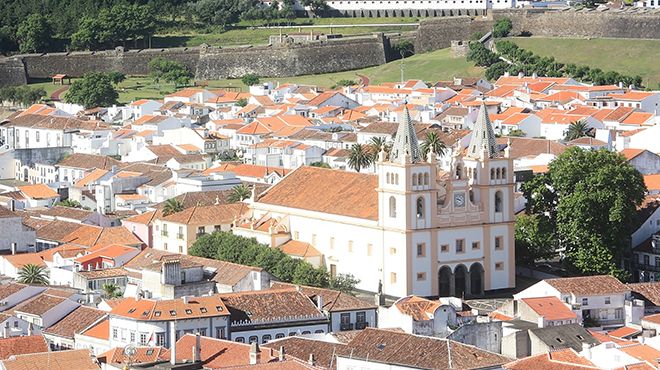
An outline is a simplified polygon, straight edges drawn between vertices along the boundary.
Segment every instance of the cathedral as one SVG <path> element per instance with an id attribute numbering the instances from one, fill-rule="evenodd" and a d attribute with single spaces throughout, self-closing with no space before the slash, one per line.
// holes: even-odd
<path id="1" fill-rule="evenodd" d="M 234 229 L 235 234 L 256 238 L 274 248 L 290 244 L 310 249 L 331 274 L 351 274 L 361 281 L 356 288 L 370 292 L 380 291 L 390 297 L 402 297 L 407 295 L 477 297 L 490 290 L 511 288 L 515 286 L 513 188 L 513 167 L 508 148 L 501 152 L 497 146 L 493 129 L 486 108 L 482 104 L 467 149 L 454 150 L 450 172 L 441 171 L 433 154 L 425 160 L 407 109 L 399 125 L 389 156 L 383 150 L 379 154 L 375 174 L 356 173 L 306 166 L 298 168 L 265 192 L 252 197 L 250 210 Z"/>

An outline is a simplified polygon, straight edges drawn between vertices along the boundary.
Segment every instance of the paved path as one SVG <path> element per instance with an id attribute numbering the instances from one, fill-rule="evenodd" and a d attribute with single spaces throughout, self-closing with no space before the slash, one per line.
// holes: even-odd
<path id="1" fill-rule="evenodd" d="M 51 94 L 50 99 L 54 101 L 61 101 L 60 96 L 69 89 L 70 86 L 69 85 L 65 85 Z"/>

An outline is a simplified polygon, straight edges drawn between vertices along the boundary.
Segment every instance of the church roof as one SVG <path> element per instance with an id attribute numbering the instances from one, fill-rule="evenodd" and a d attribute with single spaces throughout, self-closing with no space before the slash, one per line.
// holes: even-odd
<path id="1" fill-rule="evenodd" d="M 488 158 L 493 158 L 498 153 L 496 140 L 493 128 L 484 102 L 482 102 L 477 119 L 474 125 L 472 134 L 468 148 L 467 156 L 474 158 L 485 159 L 481 156 L 484 149 Z"/>
<path id="2" fill-rule="evenodd" d="M 416 133 L 409 112 L 408 107 L 404 105 L 403 115 L 403 119 L 399 124 L 389 158 L 390 162 L 403 164 L 408 163 L 416 163 L 421 161 L 422 157 Z"/>
<path id="3" fill-rule="evenodd" d="M 262 203 L 338 215 L 373 220 L 378 220 L 378 195 L 375 189 L 378 187 L 378 179 L 377 175 L 358 173 L 307 166 L 303 166 L 290 173 L 285 178 L 261 195 L 258 201 Z"/>

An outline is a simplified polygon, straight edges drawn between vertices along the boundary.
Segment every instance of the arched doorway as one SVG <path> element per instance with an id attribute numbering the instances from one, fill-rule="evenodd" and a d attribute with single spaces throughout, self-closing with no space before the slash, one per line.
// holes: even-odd
<path id="1" fill-rule="evenodd" d="M 452 277 L 452 273 L 451 269 L 447 266 L 443 266 L 438 273 L 438 277 L 439 297 L 447 297 L 452 296 L 451 285 Z"/>
<path id="2" fill-rule="evenodd" d="M 467 288 L 467 268 L 463 265 L 458 265 L 454 271 L 454 281 L 455 289 L 454 296 L 459 298 L 463 298 L 468 289 Z"/>
<path id="3" fill-rule="evenodd" d="M 470 268 L 470 294 L 473 296 L 481 296 L 484 290 L 483 285 L 483 277 L 484 271 L 483 266 L 479 263 L 473 263 Z"/>

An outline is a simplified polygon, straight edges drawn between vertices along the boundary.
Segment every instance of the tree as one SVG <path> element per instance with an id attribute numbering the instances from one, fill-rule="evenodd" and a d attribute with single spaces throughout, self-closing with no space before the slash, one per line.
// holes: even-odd
<path id="1" fill-rule="evenodd" d="M 359 173 L 361 169 L 369 166 L 372 162 L 372 156 L 367 146 L 360 144 L 353 144 L 350 150 L 348 157 L 348 165 Z"/>
<path id="2" fill-rule="evenodd" d="M 113 283 L 107 283 L 102 286 L 103 293 L 105 297 L 109 299 L 118 298 L 122 296 L 122 294 L 121 290 L 118 285 L 117 285 Z"/>
<path id="3" fill-rule="evenodd" d="M 414 53 L 414 44 L 411 42 L 407 40 L 402 40 L 393 46 L 394 51 L 396 52 L 397 56 L 401 56 L 401 58 L 405 58 L 407 56 L 413 55 Z"/>
<path id="4" fill-rule="evenodd" d="M 310 8 L 314 14 L 319 15 L 320 15 L 328 9 L 328 5 L 325 0 L 303 0 L 303 5 Z"/>
<path id="5" fill-rule="evenodd" d="M 488 67 L 498 62 L 499 60 L 499 56 L 486 48 L 484 45 L 479 42 L 469 42 L 469 50 L 466 56 L 467 60 L 475 62 L 475 64 L 479 66 Z"/>
<path id="6" fill-rule="evenodd" d="M 354 80 L 347 79 L 343 79 L 338 81 L 337 80 L 336 86 L 351 86 L 356 84 Z"/>
<path id="7" fill-rule="evenodd" d="M 378 156 L 381 150 L 385 151 L 386 156 L 388 156 L 391 149 L 391 144 L 388 144 L 385 138 L 377 136 L 371 138 L 369 151 L 372 153 L 372 157 L 371 161 L 374 162 L 378 160 Z"/>
<path id="8" fill-rule="evenodd" d="M 122 82 L 126 79 L 126 75 L 123 73 L 116 71 L 112 71 L 108 73 L 108 76 L 111 81 L 114 85 L 117 85 Z"/>
<path id="9" fill-rule="evenodd" d="M 315 167 L 326 168 L 330 169 L 331 168 L 330 165 L 324 162 L 320 162 L 320 161 L 318 162 L 314 162 L 310 164 L 310 166 Z"/>
<path id="10" fill-rule="evenodd" d="M 614 274 L 620 277 L 625 277 L 622 267 L 622 256 L 629 243 L 630 231 L 635 229 L 636 208 L 640 205 L 646 191 L 642 175 L 619 154 L 605 150 L 583 150 L 578 147 L 570 147 L 550 164 L 548 173 L 523 184 L 523 191 L 528 201 L 527 213 L 547 218 L 549 228 L 542 224 L 537 230 L 544 233 L 549 232 L 555 234 L 559 249 L 564 249 L 565 261 L 573 271 L 583 274 Z"/>
<path id="11" fill-rule="evenodd" d="M 231 191 L 230 195 L 228 197 L 228 201 L 232 202 L 232 203 L 244 201 L 242 200 L 249 198 L 251 195 L 251 189 L 247 186 L 244 184 L 239 184 L 241 185 L 234 186 Z"/>
<path id="12" fill-rule="evenodd" d="M 32 264 L 26 264 L 19 270 L 18 275 L 18 282 L 25 284 L 48 285 L 49 281 L 48 274 L 45 267 Z"/>
<path id="13" fill-rule="evenodd" d="M 182 203 L 178 199 L 174 198 L 171 198 L 166 201 L 164 206 L 163 209 L 163 216 L 167 216 L 180 212 L 184 210 L 184 207 Z"/>
<path id="14" fill-rule="evenodd" d="M 436 131 L 431 131 L 427 132 L 423 142 L 421 143 L 420 148 L 422 155 L 425 160 L 430 152 L 433 152 L 435 155 L 440 156 L 444 155 L 446 149 L 446 145 L 441 140 Z"/>
<path id="15" fill-rule="evenodd" d="M 571 141 L 587 135 L 589 128 L 587 123 L 583 120 L 579 120 L 571 123 L 570 124 L 566 133 L 565 141 Z"/>
<path id="16" fill-rule="evenodd" d="M 65 96 L 65 100 L 70 103 L 82 105 L 86 108 L 99 107 L 108 107 L 117 104 L 118 94 L 111 80 L 107 74 L 101 73 L 87 73 L 81 78 L 73 82 Z"/>
<path id="17" fill-rule="evenodd" d="M 10 102 L 16 105 L 28 106 L 41 100 L 46 95 L 46 91 L 41 88 L 34 89 L 26 85 L 21 86 L 11 86 L 0 88 L 0 104 L 4 104 L 5 101 Z"/>
<path id="18" fill-rule="evenodd" d="M 340 291 L 352 295 L 354 291 L 357 284 L 359 284 L 360 280 L 355 278 L 352 274 L 338 274 L 338 275 L 329 279 L 329 288 Z"/>
<path id="19" fill-rule="evenodd" d="M 36 53 L 46 51 L 51 43 L 52 39 L 52 31 L 45 16 L 38 13 L 34 13 L 27 17 L 19 26 L 16 34 L 18 39 L 20 52 L 25 53 Z"/>
<path id="20" fill-rule="evenodd" d="M 239 98 L 236 103 L 236 106 L 243 107 L 244 107 L 248 104 L 248 100 L 245 98 Z"/>
<path id="21" fill-rule="evenodd" d="M 508 136 L 513 137 L 525 137 L 526 135 L 526 134 L 523 130 L 519 129 L 514 129 L 510 131 L 509 130 Z"/>
<path id="22" fill-rule="evenodd" d="M 494 26 L 493 31 L 493 37 L 498 38 L 500 38 L 507 37 L 512 29 L 512 23 L 510 19 L 506 18 L 502 18 L 497 20 Z"/>
<path id="23" fill-rule="evenodd" d="M 200 0 L 192 4 L 191 2 L 192 10 L 196 12 L 198 18 L 203 22 L 207 24 L 217 24 L 226 29 L 227 25 L 238 21 L 240 16 L 239 1 L 235 0 Z"/>
<path id="24" fill-rule="evenodd" d="M 515 237 L 516 257 L 517 263 L 526 266 L 532 266 L 537 260 L 550 258 L 555 255 L 556 246 L 556 235 L 548 217 L 541 215 L 521 215 L 516 218 Z"/>
<path id="25" fill-rule="evenodd" d="M 55 203 L 56 206 L 60 206 L 72 208 L 82 208 L 82 206 L 78 201 L 70 199 L 66 199 L 66 200 Z"/>
<path id="26" fill-rule="evenodd" d="M 193 75 L 187 66 L 179 62 L 162 58 L 153 58 L 148 65 L 151 77 L 155 80 L 156 84 L 162 80 L 168 83 L 174 83 L 175 87 L 187 85 L 193 76 Z"/>
<path id="27" fill-rule="evenodd" d="M 247 86 L 252 86 L 256 85 L 260 83 L 260 80 L 258 75 L 252 73 L 248 73 L 241 78 L 242 83 Z"/>

